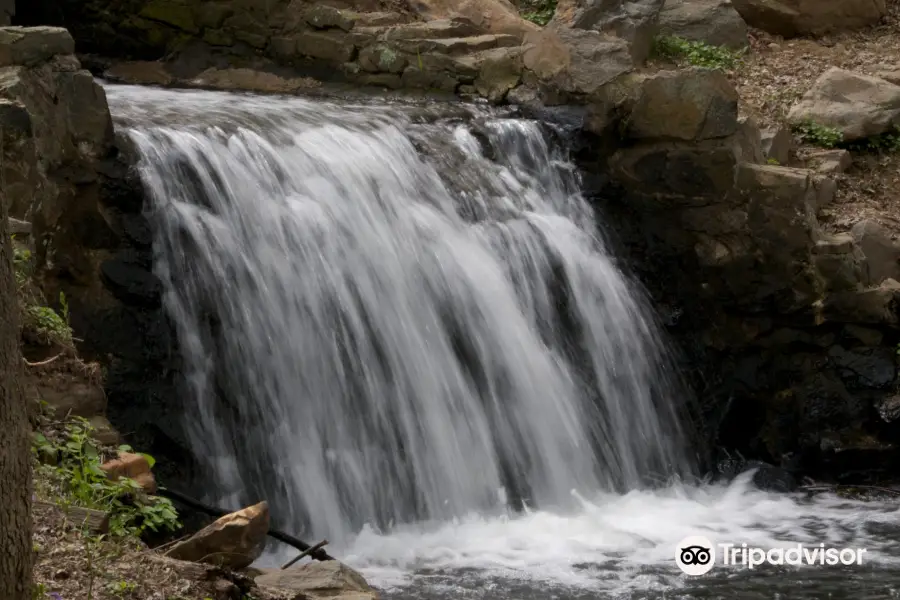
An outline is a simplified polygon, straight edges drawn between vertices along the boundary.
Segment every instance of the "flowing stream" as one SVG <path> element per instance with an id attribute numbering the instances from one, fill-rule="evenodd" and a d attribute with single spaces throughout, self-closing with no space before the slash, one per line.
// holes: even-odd
<path id="1" fill-rule="evenodd" d="M 213 490 L 207 499 L 234 506 L 265 497 L 279 526 L 311 539 L 329 538 L 331 551 L 359 569 L 391 599 L 668 597 L 815 598 L 793 575 L 747 570 L 694 579 L 683 577 L 673 564 L 674 545 L 688 534 L 773 547 L 790 541 L 867 547 L 867 563 L 860 567 L 804 567 L 812 590 L 828 590 L 830 598 L 861 598 L 858 578 L 872 577 L 874 598 L 897 597 L 892 554 L 900 553 L 900 517 L 895 503 L 853 503 L 825 496 L 813 501 L 753 491 L 743 477 L 727 486 L 689 486 L 691 462 L 681 415 L 685 397 L 641 290 L 618 269 L 566 154 L 565 141 L 549 126 L 488 109 L 462 105 L 327 101 L 109 85 L 106 89 L 117 125 L 137 146 L 155 234 L 156 269 L 165 286 L 165 305 L 177 328 L 187 388 L 185 421 L 197 456 L 206 461 Z"/>

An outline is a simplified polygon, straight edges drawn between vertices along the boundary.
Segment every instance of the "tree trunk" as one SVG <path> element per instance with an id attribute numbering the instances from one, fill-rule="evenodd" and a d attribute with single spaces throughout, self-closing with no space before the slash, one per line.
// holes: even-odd
<path id="1" fill-rule="evenodd" d="M 30 448 L 30 428 L 27 405 L 21 390 L 20 371 L 22 367 L 18 343 L 18 306 L 13 268 L 12 247 L 8 227 L 7 202 L 3 186 L 0 180 L 0 597 L 4 600 L 32 600 L 31 590 L 32 546 Z M 6 151 L 9 132 L 5 122 L 0 121 L 0 150 Z M 5 152 L 0 152 L 0 161 L 9 159 Z"/>

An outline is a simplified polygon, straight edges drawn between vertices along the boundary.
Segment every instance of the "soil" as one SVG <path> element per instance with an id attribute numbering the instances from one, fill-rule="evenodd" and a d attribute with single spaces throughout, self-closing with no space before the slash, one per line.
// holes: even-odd
<path id="1" fill-rule="evenodd" d="M 881 25 L 863 31 L 837 34 L 817 39 L 800 39 L 784 40 L 757 30 L 751 30 L 751 46 L 742 66 L 733 74 L 741 98 L 741 113 L 753 116 L 761 128 L 782 124 L 790 108 L 811 86 L 820 75 L 833 66 L 870 75 L 900 68 L 900 0 L 888 0 L 889 14 Z M 845 174 L 838 176 L 838 191 L 833 203 L 821 211 L 818 219 L 826 230 L 845 231 L 862 219 L 874 219 L 895 232 L 900 232 L 900 154 L 853 153 L 853 166 Z M 800 146 L 796 158 L 796 166 L 803 166 L 803 155 L 811 148 Z"/>
<path id="2" fill-rule="evenodd" d="M 251 597 L 257 600 L 286 600 L 290 596 L 255 587 L 248 576 L 228 572 L 206 565 L 173 560 L 164 557 L 157 551 L 149 550 L 134 538 L 104 538 L 84 536 L 77 526 L 68 521 L 63 509 L 33 511 L 35 564 L 33 573 L 35 586 L 45 596 L 34 596 L 64 600 L 223 600 L 232 598 Z"/>

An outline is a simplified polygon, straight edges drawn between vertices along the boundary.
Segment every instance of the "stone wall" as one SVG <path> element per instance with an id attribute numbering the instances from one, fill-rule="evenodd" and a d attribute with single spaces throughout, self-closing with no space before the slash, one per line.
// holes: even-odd
<path id="1" fill-rule="evenodd" d="M 171 440 L 180 428 L 173 372 L 178 367 L 169 328 L 161 309 L 159 283 L 151 273 L 151 234 L 143 215 L 143 191 L 129 159 L 116 142 L 105 93 L 73 55 L 75 43 L 66 30 L 52 27 L 1 27 L 0 32 L 0 99 L 7 109 L 0 111 L 0 126 L 5 131 L 22 131 L 22 135 L 4 136 L 2 196 L 13 218 L 30 223 L 37 275 L 45 296 L 60 311 L 63 297 L 82 358 L 100 361 L 106 368 L 107 415 L 118 430 L 161 456 L 177 456 L 178 461 L 167 464 L 188 464 Z M 68 390 L 74 397 L 79 390 Z"/>
<path id="2" fill-rule="evenodd" d="M 580 155 L 586 171 L 607 173 L 590 192 L 626 254 L 662 310 L 692 372 L 699 408 L 695 416 L 712 452 L 733 451 L 789 467 L 807 475 L 853 481 L 895 478 L 900 470 L 900 454 L 894 446 L 900 432 L 900 398 L 897 394 L 897 345 L 900 340 L 900 283 L 890 277 L 899 254 L 872 226 L 844 233 L 825 233 L 816 214 L 834 198 L 835 182 L 821 171 L 768 164 L 761 133 L 751 120 L 738 118 L 736 92 L 723 74 L 702 69 L 631 75 L 620 81 L 615 94 L 592 106 L 590 151 Z"/>

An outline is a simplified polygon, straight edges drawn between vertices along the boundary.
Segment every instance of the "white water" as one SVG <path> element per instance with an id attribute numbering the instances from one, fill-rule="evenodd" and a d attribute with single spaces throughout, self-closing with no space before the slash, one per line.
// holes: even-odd
<path id="1" fill-rule="evenodd" d="M 156 205 L 158 270 L 167 287 L 166 306 L 176 322 L 189 376 L 192 437 L 221 489 L 209 498 L 234 505 L 265 496 L 279 524 L 309 538 L 333 540 L 330 548 L 382 587 L 424 597 L 516 597 L 515 582 L 609 594 L 684 587 L 671 559 L 681 538 L 705 533 L 713 540 L 774 546 L 787 542 L 831 542 L 868 547 L 873 561 L 885 561 L 897 548 L 897 506 L 853 503 L 822 497 L 811 503 L 752 490 L 741 480 L 727 487 L 645 489 L 647 478 L 668 478 L 689 471 L 677 417 L 678 391 L 645 304 L 608 256 L 565 156 L 548 144 L 538 125 L 464 108 L 345 104 L 203 92 L 179 92 L 108 86 L 111 108 L 143 155 L 142 174 Z M 531 508 L 519 515 L 506 508 L 521 499 Z M 896 527 L 887 535 L 877 527 L 893 519 Z"/>

